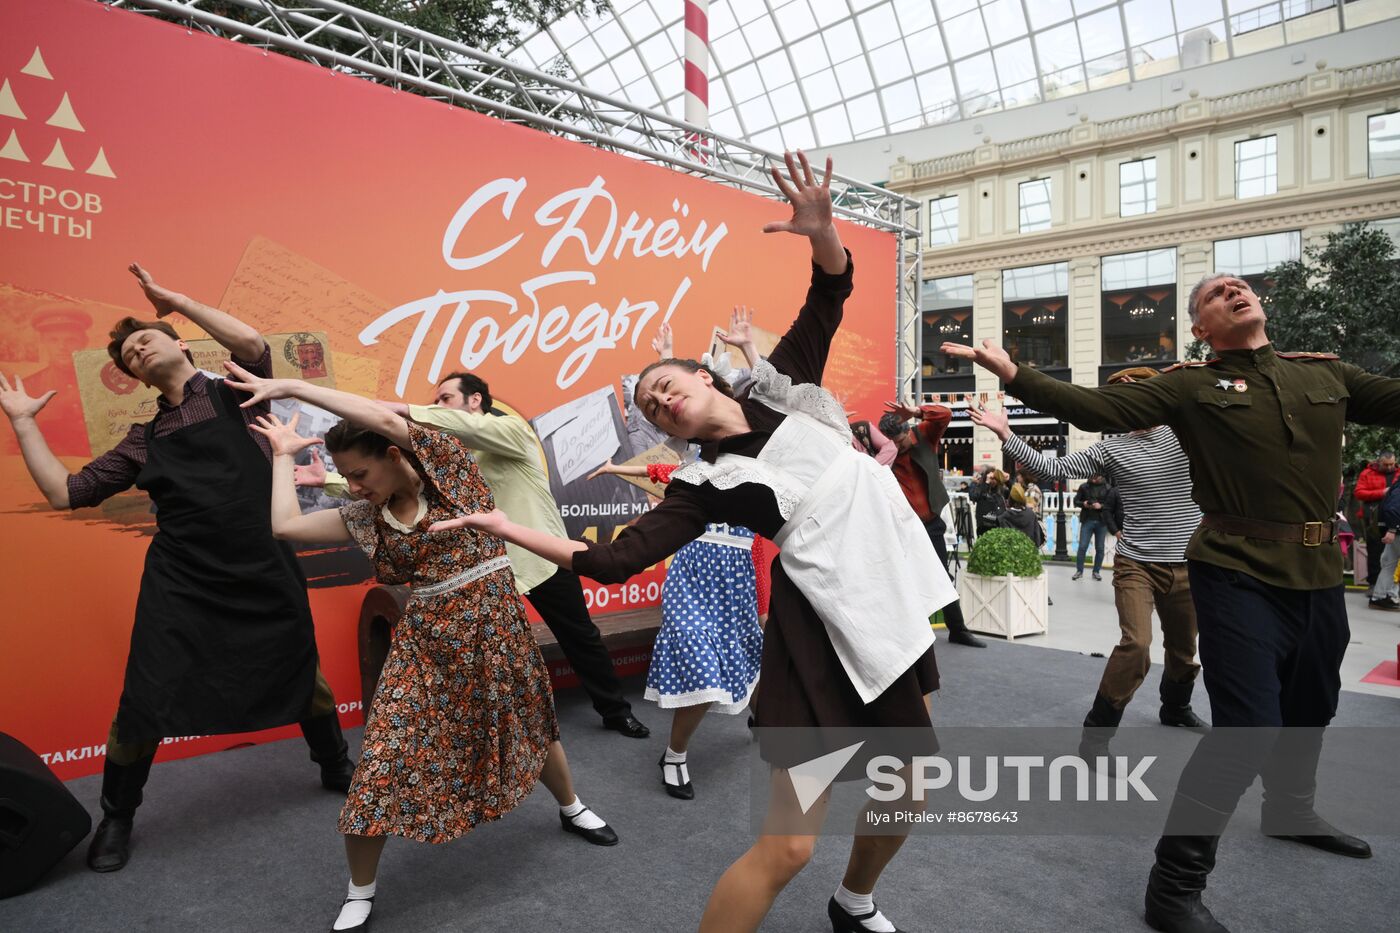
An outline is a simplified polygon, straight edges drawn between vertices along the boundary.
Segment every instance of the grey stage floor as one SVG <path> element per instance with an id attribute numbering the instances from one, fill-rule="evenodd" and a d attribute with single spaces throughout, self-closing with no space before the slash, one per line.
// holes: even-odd
<path id="1" fill-rule="evenodd" d="M 577 690 L 559 695 L 560 721 L 581 797 L 616 826 L 623 843 L 599 850 L 561 832 L 553 802 L 541 787 L 520 809 L 452 844 L 434 847 L 391 840 L 380 875 L 374 922 L 377 933 L 396 931 L 694 931 L 709 891 L 722 870 L 748 846 L 748 734 L 742 717 L 710 716 L 694 740 L 691 762 L 698 795 L 691 803 L 672 800 L 660 789 L 657 765 L 669 718 L 638 699 L 637 712 L 655 731 L 645 742 L 603 731 Z M 0 903 L 0 931 L 279 931 L 327 929 L 344 892 L 346 871 L 335 825 L 340 801 L 320 789 L 300 741 L 288 741 L 156 766 L 139 818 L 133 862 L 122 872 L 106 875 L 89 873 L 78 848 L 35 891 Z M 908 931 L 1138 931 L 1152 838 L 914 836 L 888 870 L 875 896 L 889 915 Z M 1245 828 L 1225 837 L 1207 896 L 1219 918 L 1237 933 L 1395 930 L 1400 838 L 1371 838 L 1376 858 L 1354 862 L 1258 835 L 1256 806 L 1246 800 L 1236 821 Z M 935 722 L 948 725 L 1066 725 L 1081 721 L 1104 661 L 1035 645 L 1033 641 L 975 650 L 939 643 L 944 688 L 935 701 Z M 831 837 L 820 844 L 814 861 L 779 898 L 763 929 L 808 933 L 828 930 L 824 907 L 844 868 L 849 841 Z M 1393 726 L 1400 718 L 1400 700 L 1344 692 L 1338 723 Z M 1124 724 L 1150 724 L 1156 712 L 1148 690 L 1128 710 Z M 72 781 L 72 790 L 96 815 L 97 777 Z"/>

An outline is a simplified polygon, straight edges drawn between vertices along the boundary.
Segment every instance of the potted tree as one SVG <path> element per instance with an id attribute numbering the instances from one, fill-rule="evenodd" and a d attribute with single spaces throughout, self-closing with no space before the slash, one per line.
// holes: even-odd
<path id="1" fill-rule="evenodd" d="M 1016 529 L 995 527 L 978 537 L 972 549 L 959 591 L 967 626 L 975 632 L 1002 636 L 1010 640 L 1020 636 L 1045 633 L 1048 629 L 1048 589 L 1039 551 L 1029 537 Z"/>

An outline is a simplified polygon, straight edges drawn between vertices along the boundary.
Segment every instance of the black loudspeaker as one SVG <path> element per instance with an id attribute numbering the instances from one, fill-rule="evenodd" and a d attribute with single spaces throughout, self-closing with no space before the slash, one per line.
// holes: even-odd
<path id="1" fill-rule="evenodd" d="M 0 732 L 0 899 L 16 895 L 31 887 L 90 832 L 92 824 L 87 811 L 33 751 L 9 735 Z"/>

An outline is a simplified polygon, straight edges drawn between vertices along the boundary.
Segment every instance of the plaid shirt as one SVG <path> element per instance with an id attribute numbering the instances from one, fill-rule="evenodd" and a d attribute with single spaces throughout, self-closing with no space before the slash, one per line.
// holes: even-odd
<path id="1" fill-rule="evenodd" d="M 73 509 L 96 506 L 106 499 L 131 487 L 147 461 L 146 424 L 138 423 L 131 426 L 126 437 L 113 449 L 92 461 L 68 478 L 69 505 Z M 204 372 L 197 372 L 185 383 L 182 401 L 177 405 L 170 404 L 162 394 L 157 400 L 158 412 L 153 421 L 155 438 L 165 437 L 179 430 L 217 417 L 217 410 L 209 393 L 214 389 L 213 382 Z M 268 377 L 272 375 L 270 348 L 266 346 L 257 362 L 234 361 L 254 375 Z M 270 403 L 265 402 L 240 410 L 245 423 L 250 424 L 259 416 L 269 413 Z M 270 461 L 271 453 L 265 437 L 249 432 Z"/>

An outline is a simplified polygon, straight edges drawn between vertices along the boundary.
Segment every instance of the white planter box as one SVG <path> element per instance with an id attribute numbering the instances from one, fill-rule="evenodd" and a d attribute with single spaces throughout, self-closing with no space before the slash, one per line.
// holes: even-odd
<path id="1" fill-rule="evenodd" d="M 959 593 L 964 616 L 968 628 L 975 632 L 1002 636 L 1011 641 L 1020 636 L 1046 633 L 1048 629 L 1048 594 L 1047 575 L 1029 578 L 1010 576 L 992 577 L 964 572 L 959 577 Z"/>

